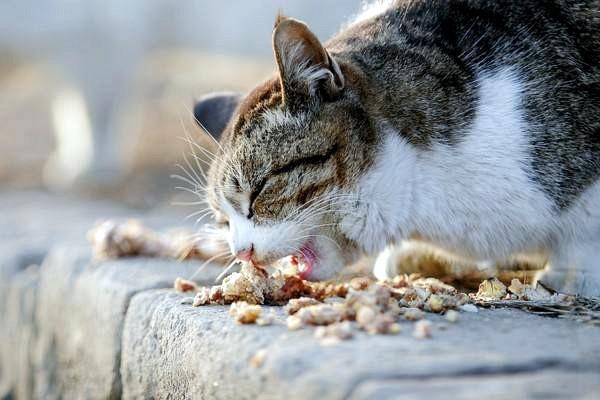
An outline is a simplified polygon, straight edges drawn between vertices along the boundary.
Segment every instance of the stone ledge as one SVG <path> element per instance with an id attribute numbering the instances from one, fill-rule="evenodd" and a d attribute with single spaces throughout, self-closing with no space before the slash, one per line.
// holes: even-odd
<path id="1" fill-rule="evenodd" d="M 237 325 L 227 314 L 227 307 L 213 306 L 195 308 L 180 304 L 182 296 L 169 291 L 148 291 L 137 294 L 132 298 L 125 322 L 121 370 L 124 398 L 156 397 L 229 399 L 312 398 L 342 399 L 349 398 L 372 398 L 371 394 L 387 393 L 390 398 L 396 393 L 434 395 L 450 384 L 460 394 L 471 394 L 468 384 L 481 382 L 472 389 L 481 389 L 486 381 L 500 390 L 506 384 L 506 393 L 515 393 L 509 387 L 517 383 L 524 397 L 538 393 L 535 387 L 527 389 L 526 381 L 543 382 L 549 392 L 565 393 L 564 380 L 553 380 L 552 375 L 578 376 L 580 370 L 586 377 L 596 377 L 587 385 L 580 385 L 575 393 L 585 394 L 600 389 L 600 332 L 597 328 L 560 320 L 547 319 L 512 310 L 483 310 L 476 314 L 461 314 L 460 321 L 444 330 L 435 330 L 433 339 L 422 341 L 412 338 L 412 323 L 403 324 L 404 332 L 397 336 L 369 336 L 361 333 L 354 340 L 332 347 L 321 347 L 313 337 L 311 330 L 288 332 L 284 325 L 262 327 Z M 257 369 L 251 367 L 248 361 L 255 351 L 266 348 L 268 355 L 263 366 Z M 418 383 L 425 381 L 438 382 L 431 387 Z"/>

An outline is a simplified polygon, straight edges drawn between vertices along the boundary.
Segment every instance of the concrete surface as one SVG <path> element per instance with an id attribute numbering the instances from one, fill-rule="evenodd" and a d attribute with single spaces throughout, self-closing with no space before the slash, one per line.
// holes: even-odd
<path id="1" fill-rule="evenodd" d="M 101 263 L 93 262 L 82 235 L 98 216 L 142 214 L 154 226 L 182 225 L 178 216 L 146 215 L 109 204 L 85 202 L 37 193 L 4 194 L 0 195 L 0 209 L 4 219 L 0 221 L 0 399 L 117 399 L 162 398 L 219 399 L 395 399 L 448 398 L 457 399 L 596 398 L 600 390 L 600 328 L 585 324 L 541 317 L 514 310 L 481 310 L 477 313 L 461 313 L 456 325 L 431 316 L 434 326 L 432 339 L 418 340 L 412 337 L 413 323 L 402 322 L 402 332 L 394 336 L 370 336 L 363 333 L 336 346 L 322 347 L 314 337 L 312 330 L 287 331 L 282 310 L 274 307 L 280 321 L 270 327 L 240 326 L 228 316 L 226 306 L 193 307 L 181 303 L 185 296 L 170 289 L 175 276 L 190 276 L 199 264 L 150 259 L 126 259 Z M 257 368 L 250 365 L 249 360 L 258 350 L 266 350 L 265 362 Z M 211 284 L 220 269 L 210 267 L 199 276 L 207 284 Z"/>
<path id="2" fill-rule="evenodd" d="M 342 399 L 395 398 L 401 394 L 414 397 L 438 395 L 451 388 L 459 399 L 464 394 L 475 398 L 483 393 L 502 398 L 529 398 L 539 394 L 566 393 L 576 397 L 592 396 L 600 387 L 600 331 L 595 327 L 536 316 L 513 310 L 482 310 L 477 313 L 462 313 L 457 324 L 445 324 L 443 319 L 435 318 L 433 337 L 427 340 L 419 340 L 412 337 L 413 323 L 402 323 L 403 332 L 394 336 L 371 336 L 361 333 L 353 340 L 330 347 L 323 347 L 313 337 L 312 329 L 291 332 L 283 325 L 284 317 L 280 309 L 281 323 L 268 327 L 240 326 L 228 316 L 226 307 L 214 306 L 195 308 L 181 304 L 182 295 L 163 290 L 137 293 L 131 301 L 124 325 L 121 373 L 124 387 L 123 398 L 163 397 L 165 393 L 172 393 L 175 398 L 264 399 Z M 249 360 L 259 349 L 266 349 L 267 356 L 263 366 L 257 369 L 249 366 Z"/>

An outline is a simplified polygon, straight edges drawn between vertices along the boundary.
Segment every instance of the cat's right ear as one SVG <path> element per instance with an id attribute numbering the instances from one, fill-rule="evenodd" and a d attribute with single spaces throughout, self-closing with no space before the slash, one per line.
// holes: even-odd
<path id="1" fill-rule="evenodd" d="M 284 103 L 297 99 L 303 102 L 307 96 L 312 96 L 320 92 L 330 97 L 334 97 L 341 92 L 344 87 L 344 77 L 337 62 L 328 52 L 315 35 L 306 24 L 300 21 L 279 15 L 276 21 L 272 37 L 274 52 L 278 67 Z"/>
<path id="2" fill-rule="evenodd" d="M 218 140 L 230 120 L 242 97 L 239 93 L 226 93 L 214 93 L 206 95 L 197 100 L 194 106 L 194 116 L 197 124 Z"/>

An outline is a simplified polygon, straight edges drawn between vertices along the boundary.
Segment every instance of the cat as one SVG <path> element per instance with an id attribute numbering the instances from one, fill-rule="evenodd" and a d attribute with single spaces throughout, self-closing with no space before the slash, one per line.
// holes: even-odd
<path id="1" fill-rule="evenodd" d="M 537 280 L 554 289 L 589 296 L 600 296 L 600 26 L 600 0 L 423 0 L 379 2 L 323 45 L 304 22 L 279 15 L 271 37 L 277 68 L 275 75 L 244 96 L 229 94 L 207 96 L 195 105 L 195 116 L 219 138 L 219 148 L 208 172 L 207 199 L 218 223 L 226 225 L 226 238 L 233 256 L 263 265 L 289 255 L 296 256 L 304 279 L 325 280 L 364 254 L 383 252 L 375 272 L 380 279 L 395 273 L 387 267 L 390 248 L 409 240 L 423 241 L 471 259 L 499 261 L 518 253 L 546 254 L 549 262 Z"/>

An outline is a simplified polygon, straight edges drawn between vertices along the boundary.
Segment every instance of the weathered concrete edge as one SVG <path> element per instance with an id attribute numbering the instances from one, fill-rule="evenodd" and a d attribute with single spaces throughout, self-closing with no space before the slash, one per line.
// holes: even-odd
<path id="1" fill-rule="evenodd" d="M 33 242 L 26 245 L 10 244 L 1 246 L 0 253 L 5 255 L 0 262 L 0 336 L 3 340 L 0 344 L 0 364 L 0 398 L 23 397 L 31 397 L 31 387 L 30 383 L 32 379 L 30 366 L 22 364 L 30 359 L 29 354 L 25 351 L 30 341 L 35 339 L 37 330 L 34 319 L 35 305 L 37 301 L 37 287 L 39 280 L 39 267 L 43 261 L 49 246 L 41 242 Z M 29 322 L 26 330 L 21 331 L 11 322 L 15 322 L 19 325 L 26 320 Z M 18 385 L 19 380 L 25 384 Z"/>
<path id="2" fill-rule="evenodd" d="M 48 263 L 58 262 L 64 264 L 60 267 L 74 274 L 69 278 L 72 282 L 79 280 L 94 268 L 100 276 L 105 275 L 112 279 L 110 268 L 102 268 L 107 264 L 121 263 L 125 272 L 133 261 L 136 265 L 141 262 L 156 263 L 167 266 L 162 274 L 152 274 L 151 270 L 148 275 L 156 282 L 140 287 L 130 286 L 122 291 L 125 295 L 119 318 L 116 322 L 119 347 L 122 340 L 124 320 L 132 297 L 138 293 L 150 290 L 170 288 L 176 276 L 190 276 L 190 268 L 198 268 L 169 260 L 144 259 L 139 258 L 98 263 L 91 259 L 91 250 L 89 246 L 57 245 L 34 249 L 17 249 L 2 261 L 0 286 L 4 288 L 0 294 L 0 316 L 3 323 L 0 335 L 4 336 L 2 345 L 4 349 L 0 354 L 5 372 L 0 378 L 0 396 L 4 397 L 33 398 L 40 395 L 39 378 L 36 374 L 39 370 L 39 360 L 34 360 L 40 341 L 45 336 L 53 336 L 54 330 L 45 331 L 39 328 L 39 305 L 43 301 L 39 289 L 42 283 L 52 286 L 56 283 L 51 273 L 44 274 L 48 269 L 53 270 L 57 266 L 47 266 Z M 114 373 L 109 398 L 120 398 L 122 394 L 120 367 L 122 352 L 120 346 L 114 355 L 113 368 Z M 210 265 L 202 272 L 206 282 L 212 282 L 221 269 Z M 28 361 L 26 368 L 18 372 L 13 372 L 8 369 L 24 360 Z M 21 339 L 22 334 L 27 333 L 27 340 L 31 339 L 32 343 L 24 344 L 25 338 Z M 27 268 L 31 264 L 39 264 L 35 269 Z M 17 300 L 27 297 L 27 304 Z M 69 255 L 61 258 L 61 252 Z M 59 280 L 58 287 L 65 283 Z M 121 284 L 116 273 L 117 283 Z M 50 376 L 54 371 L 48 371 Z M 89 280 L 91 275 L 84 278 Z"/>
<path id="3" fill-rule="evenodd" d="M 374 373 L 362 371 L 352 379 L 347 387 L 339 388 L 349 381 L 339 381 L 334 398 L 350 398 L 360 387 L 373 381 L 387 380 L 401 382 L 408 382 L 421 379 L 432 380 L 441 380 L 450 378 L 463 379 L 472 377 L 491 378 L 503 376 L 516 376 L 526 373 L 538 373 L 542 374 L 559 372 L 568 373 L 586 372 L 595 374 L 600 378 L 600 360 L 575 360 L 571 358 L 553 356 L 543 357 L 537 356 L 529 360 L 518 360 L 493 364 L 485 365 L 485 361 L 471 367 L 466 359 L 465 365 L 457 364 L 458 369 L 450 370 L 440 369 L 432 371 L 404 371 L 400 373 L 379 370 Z M 257 386 L 262 386 L 264 390 L 252 398 L 263 399 L 277 398 L 273 390 L 279 390 L 278 395 L 283 395 L 287 398 L 307 398 L 302 395 L 297 396 L 291 388 L 299 389 L 310 386 L 315 387 L 322 383 L 317 376 L 309 376 L 305 379 L 295 380 L 287 380 L 280 375 L 265 376 L 261 370 L 255 371 L 249 382 L 247 372 L 239 370 L 236 375 L 234 366 L 239 365 L 240 359 L 245 360 L 249 354 L 262 347 L 264 343 L 255 343 L 251 340 L 249 344 L 242 341 L 236 346 L 238 350 L 230 354 L 225 354 L 219 361 L 233 366 L 227 372 L 227 381 L 234 381 L 242 387 Z M 218 347 L 218 336 L 214 330 L 215 326 L 223 331 L 223 336 L 231 338 L 232 333 L 222 321 L 228 318 L 225 309 L 214 307 L 213 323 L 208 325 L 214 331 L 205 333 L 208 339 L 198 337 L 198 343 L 211 344 L 200 349 L 201 355 L 197 354 L 198 348 L 189 348 L 187 353 L 193 353 L 198 357 L 205 357 L 210 360 L 214 359 L 213 354 L 207 348 Z M 174 359 L 156 357 L 150 352 L 146 352 L 144 359 L 150 367 L 154 361 L 166 369 L 172 368 L 172 371 L 165 371 L 165 375 L 176 375 L 181 377 L 181 387 L 185 386 L 184 378 L 181 373 L 181 364 L 193 369 L 195 364 L 185 357 L 177 364 L 169 364 Z M 165 300 L 170 297 L 173 305 L 174 293 L 162 290 L 158 290 L 153 293 L 142 292 L 135 295 L 131 301 L 144 304 L 151 313 L 156 312 L 154 301 L 160 303 L 159 295 Z M 139 315 L 128 315 L 125 320 L 125 327 L 123 341 L 121 348 L 123 352 L 130 351 L 136 353 L 135 349 L 126 343 L 127 335 L 132 336 L 152 336 L 152 332 L 146 332 L 142 335 L 132 321 L 145 318 Z M 214 373 L 209 375 L 210 379 L 203 383 L 203 391 L 209 390 L 210 382 L 217 381 L 222 375 L 222 365 L 213 365 Z M 250 327 L 238 327 L 237 330 L 245 330 L 249 338 L 257 341 L 261 338 L 256 336 L 256 329 L 265 329 Z M 289 346 L 291 341 L 281 341 L 276 335 L 272 335 L 265 331 L 265 336 L 276 340 L 269 349 L 280 346 L 284 343 Z M 280 351 L 278 358 L 287 357 L 293 360 L 297 355 L 292 352 Z M 194 323 L 194 319 L 199 317 L 198 313 L 190 318 L 192 324 L 202 325 L 202 317 Z M 187 343 L 185 339 L 189 339 L 189 335 L 184 334 L 176 339 L 183 339 L 179 343 L 183 346 Z M 316 341 L 308 335 L 308 347 L 315 347 Z M 128 373 L 123 369 L 132 367 L 121 363 L 121 377 Z M 173 310 L 174 314 L 180 313 L 181 321 L 188 311 Z M 230 398 L 228 394 L 224 392 L 214 398 Z M 140 304 L 136 304 L 134 308 L 141 309 Z M 189 314 L 194 314 L 190 307 Z M 201 308 L 196 311 L 202 313 Z M 130 322 L 133 327 L 128 327 Z"/>
<path id="4" fill-rule="evenodd" d="M 124 290 L 124 299 L 116 326 L 116 330 L 118 335 L 117 342 L 118 343 L 113 363 L 113 379 L 109 398 L 116 399 L 122 397 L 123 390 L 121 372 L 122 346 L 124 324 L 127 316 L 132 298 L 136 295 L 149 291 L 171 289 L 175 278 L 179 276 L 187 277 L 198 267 L 197 262 L 178 262 L 174 260 L 139 257 L 135 257 L 112 260 L 99 261 L 92 258 L 90 246 L 74 246 L 60 245 L 51 249 L 42 265 L 54 254 L 62 252 L 69 253 L 73 252 L 78 253 L 85 259 L 82 271 L 76 279 L 80 279 L 84 276 L 89 278 L 96 274 L 102 279 L 108 279 L 118 285 L 124 284 L 124 280 L 131 279 L 131 269 L 139 269 L 140 264 L 142 264 L 141 276 L 133 282 L 128 281 Z M 221 271 L 220 267 L 211 264 L 204 266 L 201 282 L 205 284 L 213 283 L 214 279 Z M 73 268 L 78 268 L 75 264 Z"/>

